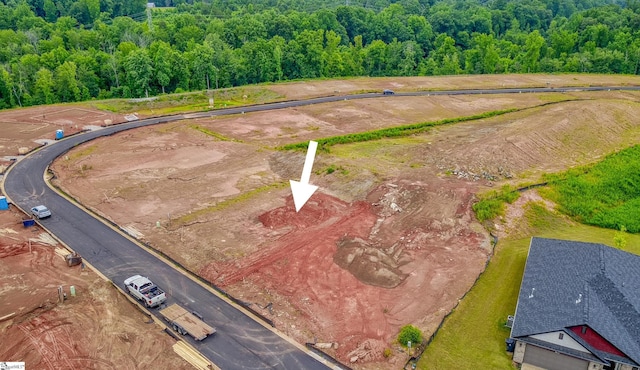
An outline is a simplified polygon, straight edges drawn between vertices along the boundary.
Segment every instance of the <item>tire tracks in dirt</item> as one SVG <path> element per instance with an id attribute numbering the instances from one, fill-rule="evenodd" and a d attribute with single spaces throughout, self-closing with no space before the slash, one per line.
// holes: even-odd
<path id="1" fill-rule="evenodd" d="M 265 267 L 270 266 L 302 249 L 310 249 L 305 253 L 310 256 L 316 248 L 321 248 L 327 244 L 334 244 L 340 238 L 347 233 L 358 229 L 357 221 L 363 218 L 363 215 L 370 214 L 370 206 L 364 202 L 359 202 L 349 205 L 331 196 L 324 195 L 320 197 L 322 203 L 335 203 L 349 210 L 345 216 L 325 215 L 326 219 L 322 222 L 314 225 L 297 224 L 293 229 L 273 242 L 269 247 L 261 249 L 237 263 L 231 263 L 219 267 L 216 276 L 210 276 L 211 266 L 205 267 L 202 273 L 216 284 L 223 286 L 232 284 L 248 276 Z M 285 205 L 287 211 L 279 217 L 293 218 L 298 215 Z M 321 209 L 336 208 L 324 205 L 315 206 Z M 279 208 L 272 212 L 280 212 Z M 313 206 L 309 203 L 307 207 Z"/>

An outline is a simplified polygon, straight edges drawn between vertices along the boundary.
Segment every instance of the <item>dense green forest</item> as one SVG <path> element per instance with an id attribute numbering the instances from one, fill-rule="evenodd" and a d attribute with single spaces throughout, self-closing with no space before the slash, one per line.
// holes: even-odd
<path id="1" fill-rule="evenodd" d="M 357 76 L 400 76 L 505 73 L 570 72 L 638 74 L 640 70 L 640 1 L 584 0 L 351 0 L 332 1 L 310 0 L 215 0 L 208 1 L 158 0 L 155 8 L 147 8 L 146 0 L 0 0 L 0 108 L 114 97 L 139 97 L 175 92 L 210 89 L 284 80 Z"/>

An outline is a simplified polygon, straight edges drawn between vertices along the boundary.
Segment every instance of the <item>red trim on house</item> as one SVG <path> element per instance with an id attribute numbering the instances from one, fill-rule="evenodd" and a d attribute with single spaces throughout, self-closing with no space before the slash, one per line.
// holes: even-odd
<path id="1" fill-rule="evenodd" d="M 604 338 L 588 326 L 584 325 L 581 325 L 568 328 L 594 348 L 601 351 L 619 356 L 626 358 L 625 354 L 619 350 Z M 587 329 L 583 334 L 583 328 Z"/>

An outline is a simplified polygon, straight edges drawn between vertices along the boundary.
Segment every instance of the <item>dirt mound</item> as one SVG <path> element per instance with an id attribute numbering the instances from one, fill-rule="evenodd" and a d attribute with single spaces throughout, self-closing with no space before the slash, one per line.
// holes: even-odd
<path id="1" fill-rule="evenodd" d="M 364 240 L 356 238 L 344 238 L 338 242 L 338 248 L 337 252 L 334 256 L 334 262 L 339 266 L 353 274 L 362 282 L 366 284 L 388 288 L 393 288 L 399 285 L 408 275 L 403 273 L 399 268 L 400 264 L 393 256 L 388 254 L 384 251 L 374 247 Z"/>
<path id="2" fill-rule="evenodd" d="M 426 163 L 435 165 L 442 171 L 448 171 L 457 177 L 472 180 L 488 180 L 493 181 L 558 171 L 574 166 L 588 163 L 636 142 L 639 137 L 636 117 L 640 112 L 640 106 L 630 101 L 638 98 L 624 95 L 619 99 L 584 99 L 589 95 L 577 94 L 579 100 L 555 103 L 485 120 L 461 123 L 436 132 L 431 137 L 433 144 L 418 149 L 421 157 L 426 158 Z M 460 145 L 452 146 L 445 143 L 458 141 Z"/>
<path id="3" fill-rule="evenodd" d="M 29 244 L 30 243 L 26 242 L 11 244 L 5 244 L 0 240 L 0 258 L 15 256 L 29 252 Z"/>
<path id="4" fill-rule="evenodd" d="M 78 286 L 78 296 L 71 297 L 63 304 L 50 303 L 20 317 L 2 333 L 3 337 L 11 339 L 0 350 L 0 358 L 26 361 L 27 368 L 52 369 L 126 368 L 130 369 L 157 368 L 159 363 L 163 367 L 188 369 L 189 365 L 174 354 L 170 349 L 173 340 L 161 332 L 157 326 L 144 324 L 145 316 L 135 310 L 125 301 L 118 302 L 110 285 L 98 279 L 86 287 Z"/>
<path id="5" fill-rule="evenodd" d="M 319 255 L 325 256 L 335 251 L 337 240 L 346 234 L 362 237 L 366 235 L 366 229 L 373 224 L 374 216 L 369 212 L 370 206 L 364 202 L 349 204 L 318 191 L 299 212 L 295 212 L 292 197 L 288 197 L 286 206 L 277 208 L 262 214 L 258 218 L 266 229 L 278 231 L 280 236 L 275 243 L 270 243 L 259 248 L 257 252 L 240 260 L 225 264 L 214 263 L 199 271 L 203 276 L 220 285 L 227 286 L 257 271 L 264 269 L 271 274 L 285 274 L 290 275 L 291 272 L 271 270 L 286 270 L 293 268 L 286 261 L 295 257 L 302 259 L 297 264 L 308 257 Z M 305 262 L 303 266 L 298 266 L 294 268 L 315 269 Z"/>
<path id="6" fill-rule="evenodd" d="M 319 192 L 318 194 L 311 199 L 306 203 L 304 212 L 297 212 L 288 204 L 284 207 L 277 208 L 262 214 L 258 218 L 266 228 L 280 228 L 290 226 L 297 229 L 302 228 L 306 228 L 327 222 L 338 215 L 345 212 L 350 205 L 338 199 Z"/>

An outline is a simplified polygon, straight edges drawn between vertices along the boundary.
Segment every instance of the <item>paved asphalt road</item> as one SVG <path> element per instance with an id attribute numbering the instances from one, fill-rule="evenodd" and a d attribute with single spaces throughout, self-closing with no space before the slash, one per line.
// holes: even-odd
<path id="1" fill-rule="evenodd" d="M 178 303 L 188 309 L 198 311 L 218 332 L 200 343 L 187 338 L 196 348 L 218 366 L 223 369 L 325 369 L 331 366 L 300 349 L 179 272 L 172 266 L 159 259 L 50 189 L 45 183 L 43 175 L 49 165 L 54 159 L 80 143 L 128 129 L 183 119 L 268 110 L 343 100 L 383 97 L 378 93 L 343 96 L 334 96 L 298 101 L 293 101 L 170 116 L 141 120 L 109 127 L 66 138 L 45 147 L 17 162 L 4 177 L 4 188 L 10 201 L 25 210 L 42 203 L 50 208 L 53 214 L 52 218 L 41 220 L 42 224 L 111 280 L 122 287 L 124 279 L 135 274 L 146 275 L 169 294 L 169 303 Z M 408 96 L 450 95 L 582 91 L 625 90 L 640 90 L 640 87 L 579 87 L 573 88 L 547 88 L 439 91 L 408 93 L 399 93 L 384 97 Z M 151 310 L 156 316 L 158 310 Z"/>

